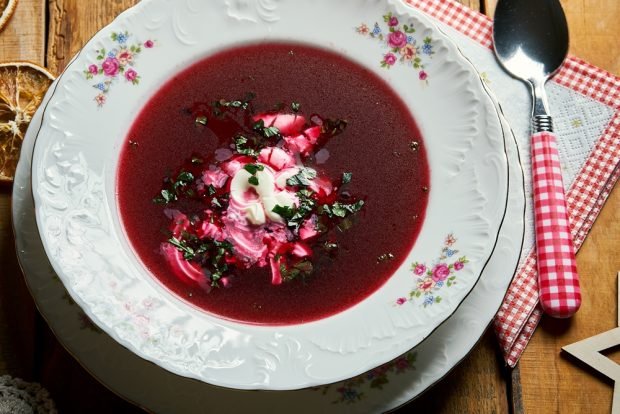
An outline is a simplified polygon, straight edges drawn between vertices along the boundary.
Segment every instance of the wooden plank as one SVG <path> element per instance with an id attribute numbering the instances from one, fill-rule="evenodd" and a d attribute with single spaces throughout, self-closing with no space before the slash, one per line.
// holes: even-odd
<path id="1" fill-rule="evenodd" d="M 4 29 L 0 34 L 0 61 L 4 62 L 18 60 L 25 60 L 44 65 L 45 45 L 45 20 L 46 4 L 45 0 L 19 0 L 13 16 Z"/>
<path id="2" fill-rule="evenodd" d="M 33 301 L 27 289 L 16 258 L 11 221 L 11 187 L 0 187 L 0 291 L 2 295 L 0 302 L 0 374 L 9 374 L 26 378 L 31 378 L 33 374 L 34 334 L 35 309 Z M 40 65 L 44 65 L 45 25 L 45 0 L 20 0 L 14 14 L 0 35 L 0 62 L 23 60 L 31 61 Z"/>
<path id="3" fill-rule="evenodd" d="M 586 406 L 589 413 L 609 413 L 611 408 L 612 388 L 609 382 L 603 381 L 589 370 L 560 354 L 561 347 L 616 327 L 617 311 L 616 273 L 620 267 L 620 256 L 617 251 L 620 244 L 620 189 L 616 188 L 607 203 L 577 257 L 581 281 L 583 300 L 581 309 L 571 320 L 561 321 L 545 318 L 532 339 L 521 360 L 522 386 L 526 413 L 550 413 L 550 409 L 563 413 L 583 413 Z"/>
<path id="4" fill-rule="evenodd" d="M 502 368 L 504 364 L 499 354 L 496 340 L 493 332 L 490 328 L 469 356 L 440 382 L 422 395 L 419 399 L 402 408 L 402 412 L 436 413 L 440 414 L 465 413 L 491 413 L 500 414 L 509 412 L 506 379 L 508 375 L 507 371 Z"/>

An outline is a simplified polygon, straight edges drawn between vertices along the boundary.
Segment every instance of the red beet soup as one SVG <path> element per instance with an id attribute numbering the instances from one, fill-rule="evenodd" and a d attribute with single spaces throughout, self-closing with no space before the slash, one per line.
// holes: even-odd
<path id="1" fill-rule="evenodd" d="M 117 176 L 118 205 L 124 230 L 137 256 L 154 277 L 177 296 L 207 312 L 244 323 L 278 325 L 304 323 L 333 315 L 358 303 L 382 286 L 403 262 L 419 234 L 428 200 L 429 171 L 424 144 L 408 108 L 384 81 L 365 68 L 337 54 L 309 46 L 284 43 L 265 43 L 226 50 L 200 61 L 175 75 L 148 101 L 132 125 L 121 152 Z"/>

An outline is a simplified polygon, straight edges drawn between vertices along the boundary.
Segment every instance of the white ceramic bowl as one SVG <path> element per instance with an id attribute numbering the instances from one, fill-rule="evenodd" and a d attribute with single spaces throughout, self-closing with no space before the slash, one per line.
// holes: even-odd
<path id="1" fill-rule="evenodd" d="M 293 1 L 187 1 L 145 0 L 119 17 L 92 38 L 61 76 L 46 109 L 33 156 L 32 180 L 38 226 L 48 258 L 72 297 L 102 329 L 131 351 L 175 373 L 217 385 L 243 389 L 294 389 L 334 382 L 359 374 L 390 360 L 418 344 L 453 313 L 474 286 L 492 254 L 506 206 L 508 177 L 501 124 L 491 100 L 474 70 L 448 39 L 423 17 L 397 1 L 359 0 L 299 2 Z M 221 49 L 249 42 L 275 40 L 298 41 L 335 51 L 366 67 L 387 81 L 408 105 L 423 135 L 431 171 L 431 189 L 425 222 L 408 259 L 382 287 L 362 302 L 336 315 L 311 323 L 278 327 L 244 324 L 223 320 L 193 308 L 169 292 L 142 267 L 124 236 L 116 207 L 115 179 L 119 150 L 137 112 L 168 78 L 192 63 Z M 120 47 L 119 32 L 129 37 L 122 42 L 144 45 L 133 66 L 142 76 L 138 85 L 101 74 L 92 80 L 85 73 L 103 48 L 110 52 Z M 410 40 L 420 58 L 421 67 L 398 61 L 389 70 L 380 65 L 387 53 L 387 24 L 383 17 L 390 12 L 398 19 L 397 31 L 405 25 L 415 28 Z M 416 286 L 425 276 L 415 275 L 410 268 L 413 261 L 433 265 L 454 263 L 456 250 L 469 261 L 450 284 L 436 284 L 425 293 Z"/>

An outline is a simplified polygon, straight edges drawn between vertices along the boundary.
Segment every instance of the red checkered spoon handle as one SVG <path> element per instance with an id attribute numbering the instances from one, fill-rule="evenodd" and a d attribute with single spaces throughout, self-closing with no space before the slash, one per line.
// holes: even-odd
<path id="1" fill-rule="evenodd" d="M 581 297 L 575 257 L 575 251 L 569 225 L 563 184 L 556 139 L 555 135 L 551 132 L 539 132 L 531 136 L 535 224 L 540 302 L 545 313 L 558 318 L 566 318 L 571 316 L 579 309 L 581 302 Z"/>

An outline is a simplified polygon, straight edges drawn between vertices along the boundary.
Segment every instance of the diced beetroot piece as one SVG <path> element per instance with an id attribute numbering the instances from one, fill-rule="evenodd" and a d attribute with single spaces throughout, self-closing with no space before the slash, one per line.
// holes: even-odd
<path id="1" fill-rule="evenodd" d="M 194 282 L 204 289 L 210 291 L 211 287 L 205 274 L 202 269 L 198 264 L 189 262 L 185 260 L 181 252 L 179 251 L 173 246 L 168 243 L 161 243 L 161 251 L 164 256 L 171 267 L 176 276 L 188 283 Z"/>
<path id="2" fill-rule="evenodd" d="M 259 157 L 259 161 L 272 167 L 277 171 L 287 168 L 295 166 L 296 164 L 294 157 L 290 154 L 280 148 L 274 147 L 268 147 L 261 150 Z"/>
<path id="3" fill-rule="evenodd" d="M 302 240 L 307 240 L 312 238 L 318 235 L 318 231 L 316 229 L 316 225 L 315 220 L 310 219 L 305 221 L 302 225 L 299 230 L 299 235 Z"/>
<path id="4" fill-rule="evenodd" d="M 281 257 L 278 257 L 277 260 L 273 257 L 271 257 L 270 260 L 270 264 L 272 276 L 272 284 L 274 285 L 278 285 L 282 283 L 282 277 L 280 267 Z"/>
<path id="5" fill-rule="evenodd" d="M 201 224 L 196 233 L 199 238 L 210 238 L 218 241 L 222 241 L 224 239 L 224 235 L 222 230 L 219 226 L 214 223 L 212 223 L 208 220 L 204 220 Z"/>
<path id="6" fill-rule="evenodd" d="M 333 187 L 331 182 L 327 179 L 322 177 L 318 177 L 310 181 L 309 186 L 311 190 L 318 194 L 319 198 L 325 197 L 330 195 L 333 191 Z"/>
<path id="7" fill-rule="evenodd" d="M 265 127 L 276 127 L 282 135 L 288 135 L 299 134 L 306 122 L 305 118 L 301 115 L 291 114 L 271 114 L 268 113 L 256 115 L 252 118 L 256 122 L 262 119 Z"/>
<path id="8" fill-rule="evenodd" d="M 247 164 L 254 163 L 255 160 L 251 157 L 243 155 L 238 155 L 225 162 L 220 165 L 220 168 L 227 174 L 232 177 L 242 168 Z"/>
<path id="9" fill-rule="evenodd" d="M 308 129 L 304 130 L 304 134 L 310 142 L 310 143 L 314 145 L 317 141 L 321 134 L 321 127 L 319 126 L 313 126 L 315 127 L 306 128 Z"/>
<path id="10" fill-rule="evenodd" d="M 272 125 L 280 130 L 281 134 L 288 135 L 299 134 L 304 126 L 306 121 L 304 117 L 300 115 L 290 114 L 279 114 L 274 121 Z"/>
<path id="11" fill-rule="evenodd" d="M 257 122 L 261 120 L 263 121 L 265 127 L 269 127 L 274 125 L 273 124 L 275 120 L 278 115 L 273 113 L 262 113 L 264 114 L 260 114 L 253 116 L 253 122 Z"/>
<path id="12" fill-rule="evenodd" d="M 170 228 L 171 233 L 175 237 L 179 237 L 183 231 L 184 231 L 190 226 L 190 222 L 186 215 L 181 213 L 176 210 L 172 210 L 174 211 Z"/>
<path id="13" fill-rule="evenodd" d="M 284 138 L 287 147 L 291 152 L 306 155 L 312 150 L 313 146 L 310 142 L 305 136 L 306 135 L 300 134 L 302 135 L 290 136 L 285 136 Z"/>
<path id="14" fill-rule="evenodd" d="M 295 242 L 294 244 L 293 242 L 293 247 L 291 253 L 296 256 L 300 258 L 308 257 L 312 255 L 312 251 L 308 245 L 302 242 Z"/>
<path id="15" fill-rule="evenodd" d="M 229 177 L 228 175 L 219 168 L 213 165 L 211 165 L 208 170 L 204 171 L 202 175 L 202 181 L 207 185 L 212 185 L 216 188 L 222 188 L 225 184 Z"/>
<path id="16" fill-rule="evenodd" d="M 274 176 L 274 180 L 276 187 L 276 189 L 280 190 L 284 190 L 286 188 L 288 179 L 299 173 L 299 167 L 291 167 L 277 172 Z"/>

